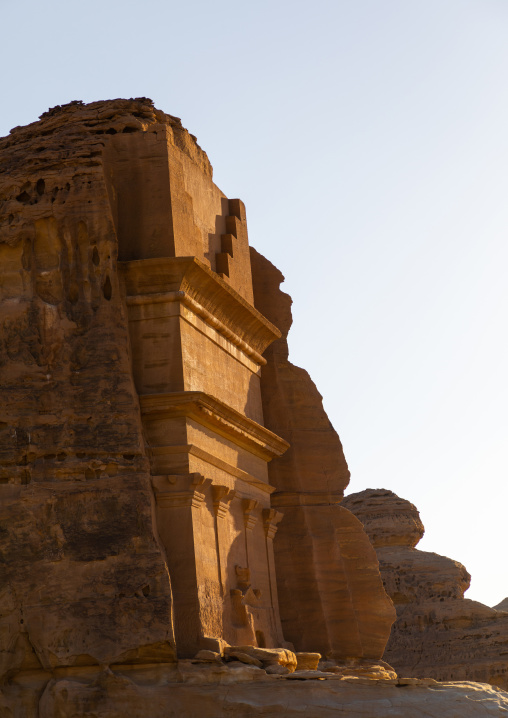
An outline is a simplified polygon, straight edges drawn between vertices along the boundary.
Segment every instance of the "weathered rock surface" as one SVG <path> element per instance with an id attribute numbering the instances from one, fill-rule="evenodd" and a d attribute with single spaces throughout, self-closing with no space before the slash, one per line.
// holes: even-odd
<path id="1" fill-rule="evenodd" d="M 97 718 L 145 718 L 166 718 L 169 714 L 183 718 L 217 718 L 229 716 L 263 716 L 267 718 L 277 718 L 281 715 L 311 718 L 327 718 L 331 715 L 352 718 L 428 718 L 432 716 L 443 718 L 498 718 L 508 714 L 508 694 L 486 685 L 463 682 L 428 685 L 425 681 L 401 684 L 357 678 L 342 679 L 313 677 L 308 679 L 298 679 L 295 673 L 284 676 L 269 676 L 259 669 L 243 666 L 236 680 L 199 685 L 189 681 L 168 684 L 162 675 L 134 679 L 126 674 L 103 674 L 92 680 L 79 681 L 69 678 L 52 681 L 47 686 L 41 699 L 40 718 L 68 718 L 72 716 L 93 716 Z M 4 700 L 3 717 L 12 718 L 17 714 Z"/>
<path id="2" fill-rule="evenodd" d="M 321 658 L 321 654 L 317 653 L 303 652 L 296 652 L 297 666 L 296 671 L 305 670 L 317 670 L 319 662 Z"/>
<path id="3" fill-rule="evenodd" d="M 321 660 L 318 665 L 319 670 L 337 675 L 348 677 L 352 676 L 371 679 L 382 680 L 396 680 L 398 676 L 391 666 L 384 661 L 380 660 L 373 661 L 366 659 L 352 659 L 348 661 L 339 661 Z"/>
<path id="4" fill-rule="evenodd" d="M 287 649 L 273 649 L 261 648 L 253 646 L 230 646 L 224 649 L 224 655 L 226 658 L 237 657 L 242 654 L 256 660 L 265 668 L 277 665 L 287 668 L 289 672 L 294 671 L 297 665 L 297 659 L 294 653 Z"/>
<path id="5" fill-rule="evenodd" d="M 280 665 L 263 669 L 237 661 L 213 663 L 190 660 L 181 660 L 172 664 L 97 667 L 86 671 L 76 669 L 43 683 L 34 672 L 3 684 L 0 694 L 0 715 L 4 718 L 22 718 L 34 716 L 38 718 L 143 718 L 166 718 L 169 714 L 192 718 L 198 715 L 213 718 L 232 715 L 249 716 L 259 715 L 273 717 L 282 714 L 318 718 L 333 715 L 370 718 L 394 716 L 401 718 L 466 718 L 470 716 L 499 716 L 508 714 L 508 694 L 487 685 L 468 683 L 438 683 L 431 679 L 401 679 L 383 676 L 381 672 L 369 674 L 365 661 L 336 672 L 317 670 L 305 670 L 292 672 Z"/>
<path id="6" fill-rule="evenodd" d="M 508 612 L 508 598 L 505 598 L 505 599 L 495 606 L 494 605 L 495 610 Z"/>
<path id="7" fill-rule="evenodd" d="M 508 685 L 508 614 L 463 597 L 470 583 L 470 575 L 460 563 L 434 553 L 419 551 L 415 547 L 425 531 L 418 512 L 414 505 L 389 491 L 369 489 L 344 498 L 344 505 L 361 520 L 376 550 L 385 587 L 397 608 L 397 617 L 384 656 L 400 675 L 433 678 L 440 680 L 460 680 L 484 682 L 506 689 Z"/>
<path id="8" fill-rule="evenodd" d="M 284 513 L 274 544 L 282 626 L 285 637 L 294 644 L 296 651 L 318 651 L 323 655 L 341 659 L 351 657 L 381 658 L 396 613 L 382 586 L 375 554 L 360 522 L 339 504 L 349 480 L 349 473 L 340 441 L 323 408 L 322 399 L 307 372 L 291 364 L 288 359 L 287 334 L 291 325 L 291 298 L 278 288 L 284 276 L 268 261 L 251 248 L 255 307 L 281 331 L 282 336 L 265 351 L 267 362 L 261 377 L 263 409 L 266 426 L 290 443 L 290 448 L 283 456 L 273 459 L 269 465 L 270 482 L 277 490 L 272 496 L 272 505 Z"/>
<path id="9" fill-rule="evenodd" d="M 120 661 L 166 661 L 175 659 L 169 575 L 153 524 L 153 499 L 136 395 L 130 365 L 127 323 L 116 274 L 116 237 L 104 175 L 98 156 L 104 131 L 120 132 L 131 123 L 143 122 L 131 114 L 136 109 L 151 123 L 155 111 L 146 104 L 125 102 L 117 109 L 70 106 L 64 113 L 47 113 L 39 123 L 18 129 L 0 141 L 0 371 L 2 400 L 0 410 L 0 673 L 39 668 L 49 672 L 56 666 L 90 665 Z"/>

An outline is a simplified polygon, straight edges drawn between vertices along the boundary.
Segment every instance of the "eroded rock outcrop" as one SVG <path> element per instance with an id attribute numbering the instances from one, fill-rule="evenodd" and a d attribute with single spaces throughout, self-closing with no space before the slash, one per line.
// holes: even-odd
<path id="1" fill-rule="evenodd" d="M 119 132 L 138 120 L 131 115 L 134 108 L 153 122 L 153 110 L 143 103 L 125 103 L 118 109 L 96 107 L 84 112 L 76 105 L 63 112 L 46 113 L 40 122 L 18 129 L 0 141 L 0 289 L 1 311 L 0 352 L 1 405 L 0 415 L 0 674 L 37 668 L 49 672 L 57 666 L 85 666 L 121 661 L 170 661 L 175 659 L 170 580 L 152 520 L 153 500 L 135 387 L 132 378 L 125 308 L 120 295 L 116 270 L 117 240 L 102 166 L 100 135 L 109 130 Z"/>
<path id="2" fill-rule="evenodd" d="M 450 680 L 480 681 L 508 689 L 508 614 L 502 611 L 502 604 L 494 609 L 463 597 L 470 583 L 470 576 L 462 564 L 438 554 L 421 551 L 415 548 L 425 531 L 418 512 L 414 505 L 389 491 L 369 489 L 344 498 L 344 505 L 360 519 L 376 550 L 385 587 L 397 608 L 397 618 L 384 657 L 401 675 Z"/>
<path id="3" fill-rule="evenodd" d="M 359 521 L 345 508 L 339 505 L 349 480 L 349 473 L 340 441 L 323 408 L 322 399 L 307 372 L 289 362 L 287 336 L 292 322 L 290 297 L 278 288 L 284 276 L 266 259 L 251 248 L 255 306 L 281 331 L 282 336 L 265 351 L 267 362 L 261 377 L 264 416 L 267 427 L 285 439 L 291 446 L 283 456 L 275 458 L 269 465 L 270 482 L 276 487 L 271 504 L 285 514 L 275 540 L 275 554 L 282 623 L 285 636 L 301 651 L 315 650 L 338 659 L 353 657 L 380 658 L 396 614 L 379 581 L 377 560 Z"/>

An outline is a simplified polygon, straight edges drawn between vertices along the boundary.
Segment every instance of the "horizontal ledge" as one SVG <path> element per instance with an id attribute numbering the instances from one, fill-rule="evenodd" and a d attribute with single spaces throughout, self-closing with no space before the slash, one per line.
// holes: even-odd
<path id="1" fill-rule="evenodd" d="M 276 490 L 271 485 L 256 478 L 250 474 L 232 465 L 192 444 L 185 445 L 161 446 L 149 447 L 153 457 L 176 454 L 190 454 L 220 469 L 234 477 L 271 495 Z"/>
<path id="2" fill-rule="evenodd" d="M 244 342 L 254 351 L 261 355 L 270 344 L 281 336 L 280 331 L 253 306 L 202 262 L 195 257 L 163 257 L 157 258 L 118 263 L 127 302 L 142 296 L 147 298 L 159 295 L 167 295 L 174 292 L 182 292 L 200 308 L 234 335 Z"/>
<path id="3" fill-rule="evenodd" d="M 218 399 L 203 392 L 176 392 L 161 394 L 145 394 L 139 396 L 142 417 L 146 420 L 155 420 L 180 416 L 188 417 L 205 426 L 266 461 L 283 455 L 290 446 L 286 441 L 253 420 L 248 418 Z"/>
<path id="4" fill-rule="evenodd" d="M 128 306 L 137 306 L 178 302 L 184 305 L 195 314 L 242 351 L 259 365 L 266 365 L 266 359 L 245 341 L 201 305 L 187 293 L 181 290 L 144 295 L 128 296 L 126 302 Z"/>

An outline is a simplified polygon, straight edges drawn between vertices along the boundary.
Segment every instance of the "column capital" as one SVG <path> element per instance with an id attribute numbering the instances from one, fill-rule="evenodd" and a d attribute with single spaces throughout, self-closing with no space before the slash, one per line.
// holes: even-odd
<path id="1" fill-rule="evenodd" d="M 242 499 L 242 506 L 244 517 L 244 521 L 246 530 L 252 530 L 257 522 L 257 517 L 254 512 L 259 505 L 259 501 L 252 499 Z"/>
<path id="2" fill-rule="evenodd" d="M 262 513 L 263 517 L 263 524 L 265 532 L 267 538 L 273 539 L 277 530 L 277 525 L 283 517 L 283 513 L 278 511 L 275 509 L 263 509 Z"/>
<path id="3" fill-rule="evenodd" d="M 214 511 L 217 518 L 224 518 L 229 510 L 231 501 L 235 497 L 236 493 L 234 490 L 229 489 L 229 487 L 221 485 L 212 485 L 212 492 Z"/>
<path id="4" fill-rule="evenodd" d="M 205 493 L 211 483 L 211 479 L 206 479 L 202 474 L 196 473 L 191 473 L 184 477 L 189 488 L 181 491 L 182 485 L 178 480 L 185 476 L 178 475 L 152 476 L 152 483 L 157 505 L 161 507 L 178 508 L 188 507 L 199 508 L 202 504 L 205 498 Z M 175 486 L 180 483 L 179 490 L 175 490 Z"/>

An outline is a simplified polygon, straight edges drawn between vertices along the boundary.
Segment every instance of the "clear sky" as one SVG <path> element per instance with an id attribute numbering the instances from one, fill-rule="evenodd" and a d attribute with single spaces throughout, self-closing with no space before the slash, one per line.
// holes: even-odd
<path id="1" fill-rule="evenodd" d="M 352 475 L 348 492 L 385 487 L 416 503 L 428 532 L 419 546 L 462 561 L 474 578 L 467 596 L 494 605 L 508 595 L 508 572 L 503 547 L 506 543 L 508 503 L 508 322 L 508 2 L 504 0 L 220 0 L 68 1 L 0 0 L 1 137 L 12 127 L 34 121 L 46 108 L 69 101 L 148 96 L 162 109 L 179 117 L 211 157 L 217 185 L 228 195 L 246 202 L 251 242 L 286 274 L 285 288 L 293 297 L 294 324 L 290 338 L 291 360 L 309 370 L 325 400 L 325 406 L 342 439 Z"/>

